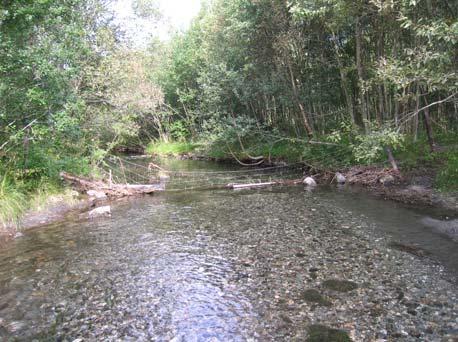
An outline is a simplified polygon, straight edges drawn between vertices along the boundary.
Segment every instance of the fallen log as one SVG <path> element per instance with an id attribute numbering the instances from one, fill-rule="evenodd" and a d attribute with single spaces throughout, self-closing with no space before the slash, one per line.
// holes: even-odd
<path id="1" fill-rule="evenodd" d="M 263 183 L 258 183 L 240 184 L 229 184 L 227 187 L 235 190 L 240 189 L 255 188 L 266 187 L 280 184 L 277 182 L 265 182 Z"/>
<path id="2" fill-rule="evenodd" d="M 244 183 L 238 184 L 234 183 L 228 184 L 227 183 L 226 188 L 235 190 L 242 189 L 261 188 L 280 185 L 295 185 L 302 184 L 303 180 L 301 179 L 298 179 L 294 180 L 281 180 L 268 182 L 258 183 L 252 183 L 242 184 Z"/>
<path id="3" fill-rule="evenodd" d="M 147 184 L 143 185 L 123 184 L 111 184 L 98 180 L 92 180 L 88 178 L 72 175 L 62 171 L 59 176 L 77 190 L 84 193 L 92 190 L 105 193 L 106 196 L 110 198 L 115 198 L 138 195 L 145 194 L 151 194 L 157 191 L 163 191 L 164 189 L 163 184 Z"/>

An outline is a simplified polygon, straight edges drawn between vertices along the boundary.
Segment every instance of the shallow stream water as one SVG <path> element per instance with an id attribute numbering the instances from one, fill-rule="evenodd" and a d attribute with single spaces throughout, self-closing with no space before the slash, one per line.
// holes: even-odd
<path id="1" fill-rule="evenodd" d="M 0 340 L 116 341 L 283 341 L 312 339 L 313 327 L 327 327 L 345 332 L 353 341 L 400 340 L 453 341 L 458 335 L 458 294 L 456 280 L 458 273 L 458 243 L 420 224 L 422 217 L 432 214 L 373 199 L 363 193 L 325 188 L 308 191 L 299 186 L 242 191 L 220 190 L 166 192 L 152 196 L 120 201 L 112 205 L 113 217 L 87 221 L 75 219 L 31 231 L 0 250 Z M 169 165 L 178 169 L 221 170 L 222 166 L 186 161 Z M 427 256 L 419 257 L 391 247 L 393 241 L 420 246 Z M 335 330 L 323 331 L 330 342 Z"/>

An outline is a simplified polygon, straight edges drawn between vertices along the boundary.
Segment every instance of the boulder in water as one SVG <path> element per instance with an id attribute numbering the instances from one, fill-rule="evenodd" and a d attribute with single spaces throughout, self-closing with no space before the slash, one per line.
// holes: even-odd
<path id="1" fill-rule="evenodd" d="M 14 239 L 20 238 L 24 236 L 24 234 L 20 232 L 16 232 L 14 236 Z"/>
<path id="2" fill-rule="evenodd" d="M 313 187 L 317 185 L 316 181 L 311 177 L 307 177 L 303 180 L 303 184 L 304 184 L 309 187 Z"/>
<path id="3" fill-rule="evenodd" d="M 346 183 L 346 178 L 342 173 L 338 172 L 335 175 L 336 182 L 339 184 L 343 184 Z"/>
<path id="4" fill-rule="evenodd" d="M 454 239 L 458 239 L 458 219 L 451 220 L 445 221 L 435 219 L 428 217 L 424 217 L 421 221 L 424 226 L 431 228 L 442 234 L 446 235 Z"/>
<path id="5" fill-rule="evenodd" d="M 109 206 L 104 206 L 91 210 L 88 214 L 89 218 L 106 217 L 110 217 L 111 215 L 111 207 Z"/>

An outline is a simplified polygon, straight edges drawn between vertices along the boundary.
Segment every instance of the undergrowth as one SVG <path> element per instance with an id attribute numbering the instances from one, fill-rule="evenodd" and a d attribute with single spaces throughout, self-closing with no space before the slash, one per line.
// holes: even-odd
<path id="1" fill-rule="evenodd" d="M 146 150 L 147 154 L 153 155 L 164 156 L 177 156 L 177 155 L 190 153 L 196 150 L 201 144 L 190 142 L 181 141 L 183 142 L 176 141 L 178 142 L 173 142 L 153 141 L 147 146 Z"/>
<path id="2" fill-rule="evenodd" d="M 437 174 L 435 184 L 438 189 L 442 191 L 458 191 L 458 155 L 455 150 L 454 152 L 445 153 L 443 165 Z"/>
<path id="3" fill-rule="evenodd" d="M 4 228 L 4 229 L 8 226 L 16 224 L 20 217 L 26 209 L 27 200 L 25 194 L 14 187 L 6 175 L 0 175 L 0 227 Z"/>
<path id="4" fill-rule="evenodd" d="M 371 150 L 373 145 L 381 144 L 382 148 L 386 144 L 394 141 L 397 143 L 391 146 L 396 160 L 401 168 L 401 172 L 433 175 L 435 179 L 434 186 L 441 191 L 456 191 L 458 187 L 458 136 L 452 132 L 442 133 L 438 132 L 435 137 L 437 145 L 442 147 L 436 152 L 431 153 L 426 136 L 420 135 L 415 141 L 398 136 L 388 139 L 383 136 L 384 132 L 375 130 L 369 145 L 366 140 L 362 145 L 358 138 L 359 133 L 351 130 L 345 125 L 333 134 L 314 138 L 312 144 L 305 139 L 285 136 L 277 132 L 264 127 L 260 128 L 248 123 L 242 125 L 234 126 L 227 125 L 216 133 L 203 135 L 198 143 L 184 142 L 156 142 L 149 144 L 148 153 L 162 156 L 186 154 L 191 152 L 217 160 L 236 160 L 252 163 L 261 157 L 269 161 L 284 161 L 290 163 L 302 162 L 315 169 L 335 171 L 358 165 L 377 165 L 390 167 L 384 149 L 378 149 L 377 153 L 367 153 L 371 158 L 361 159 L 361 154 L 365 149 Z"/>
<path id="5" fill-rule="evenodd" d="M 458 191 L 458 135 L 453 132 L 442 132 L 435 135 L 435 141 L 438 149 L 433 153 L 430 152 L 430 147 L 425 135 L 420 135 L 416 141 L 413 140 L 407 141 L 403 148 L 397 151 L 395 158 L 399 161 L 401 168 L 404 172 L 423 173 L 430 173 L 434 178 L 434 187 L 440 191 L 447 192 Z"/>
<path id="6" fill-rule="evenodd" d="M 50 179 L 44 178 L 40 180 L 26 181 L 14 180 L 14 177 L 9 177 L 6 172 L 0 175 L 0 230 L 18 229 L 20 220 L 25 213 L 29 211 L 38 211 L 45 210 L 58 203 L 63 203 L 70 205 L 76 202 L 77 193 L 68 188 L 64 188 L 62 184 L 56 179 Z"/>

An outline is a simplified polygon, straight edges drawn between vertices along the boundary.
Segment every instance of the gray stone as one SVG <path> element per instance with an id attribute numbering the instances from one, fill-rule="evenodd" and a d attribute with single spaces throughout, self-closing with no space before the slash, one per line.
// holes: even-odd
<path id="1" fill-rule="evenodd" d="M 93 218 L 100 217 L 104 216 L 107 217 L 111 216 L 111 207 L 109 206 L 101 206 L 103 207 L 99 207 L 93 210 L 88 213 L 89 218 Z"/>
<path id="2" fill-rule="evenodd" d="M 335 175 L 336 182 L 339 184 L 343 184 L 346 183 L 346 178 L 342 173 L 338 172 Z"/>
<path id="3" fill-rule="evenodd" d="M 316 181 L 311 177 L 306 177 L 303 182 L 306 186 L 313 187 L 317 185 Z"/>
<path id="4" fill-rule="evenodd" d="M 422 224 L 427 227 L 432 228 L 438 232 L 442 234 L 444 234 L 455 239 L 458 239 L 458 219 L 443 221 L 435 219 L 428 217 L 426 217 L 421 220 Z"/>
<path id="5" fill-rule="evenodd" d="M 393 183 L 394 183 L 395 179 L 392 175 L 384 175 L 386 176 L 382 176 L 379 180 L 380 183 L 384 185 L 389 185 Z"/>
<path id="6" fill-rule="evenodd" d="M 14 239 L 20 238 L 24 236 L 24 234 L 20 232 L 16 232 L 14 236 Z"/>

